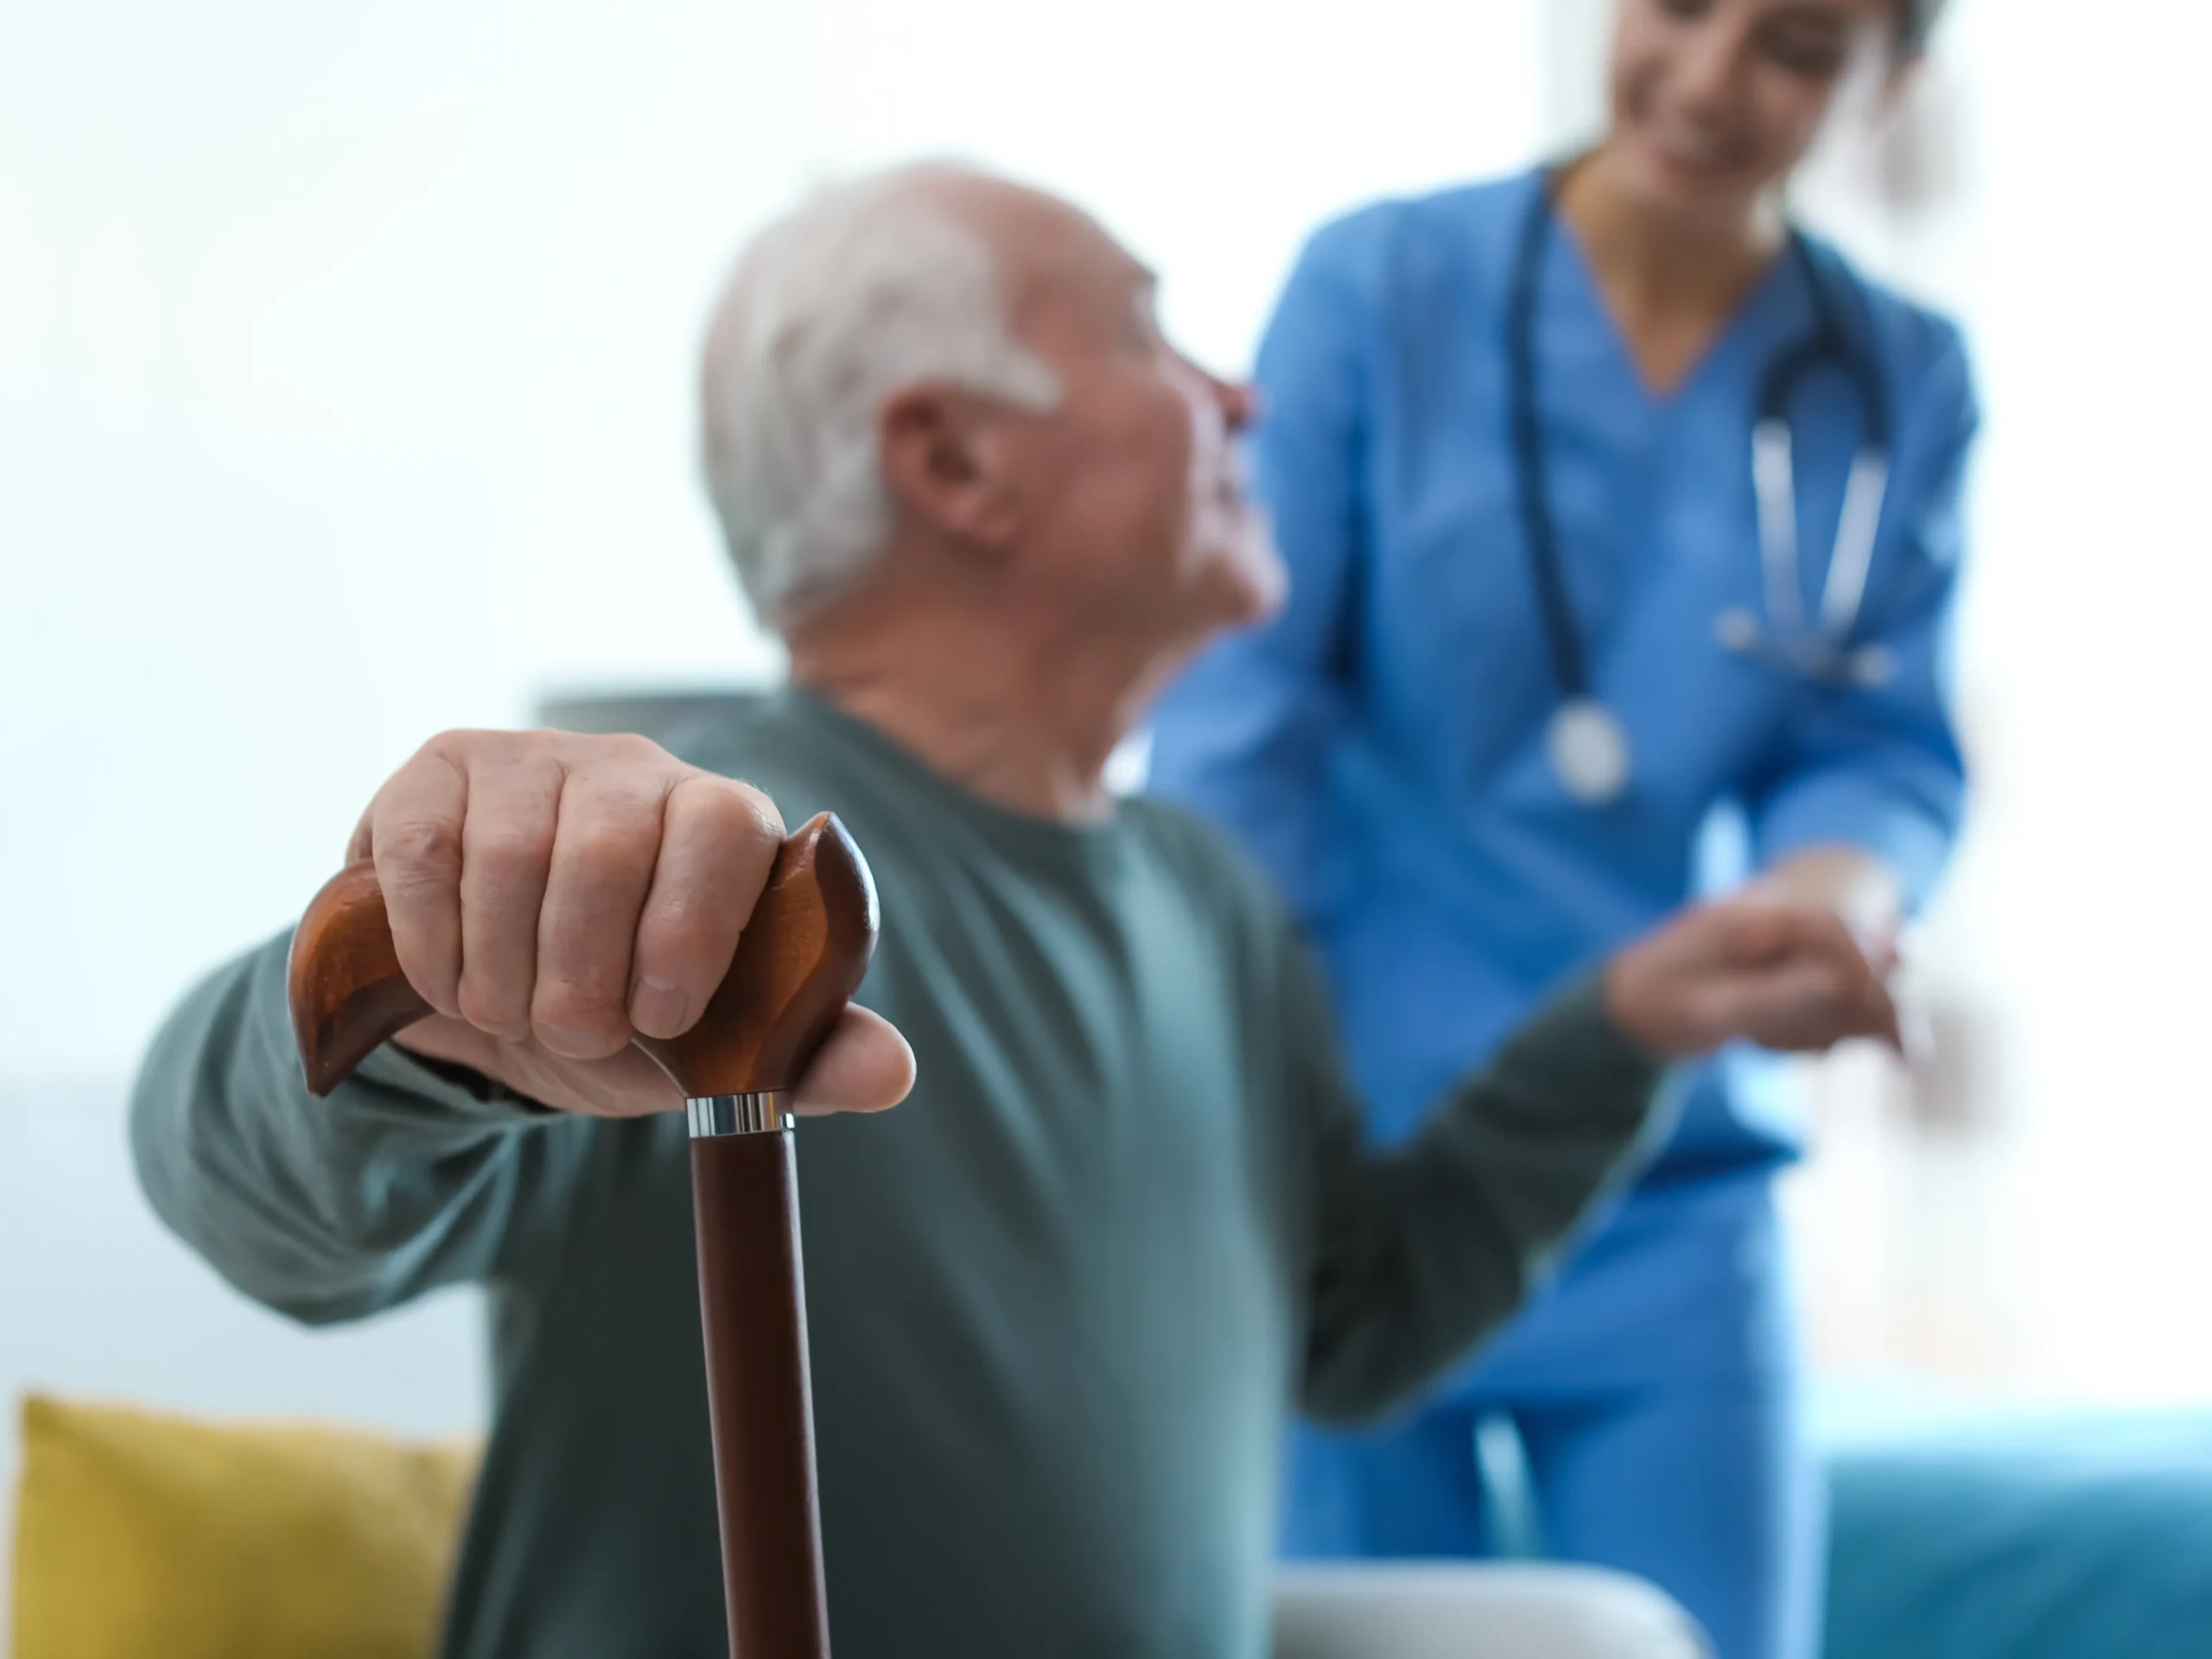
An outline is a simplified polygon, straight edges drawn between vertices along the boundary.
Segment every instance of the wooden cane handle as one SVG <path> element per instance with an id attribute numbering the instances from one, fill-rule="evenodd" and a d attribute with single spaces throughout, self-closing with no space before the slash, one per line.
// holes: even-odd
<path id="1" fill-rule="evenodd" d="M 746 927 L 728 975 L 692 1029 L 675 1039 L 634 1039 L 690 1099 L 791 1089 L 828 1034 L 865 975 L 877 932 L 876 898 L 868 867 L 841 823 L 824 812 L 786 839 Z M 381 1043 L 433 1011 L 401 972 L 375 868 L 366 860 L 348 865 L 316 895 L 295 933 L 289 963 L 289 997 L 295 1032 L 311 1093 L 326 1096 Z"/>

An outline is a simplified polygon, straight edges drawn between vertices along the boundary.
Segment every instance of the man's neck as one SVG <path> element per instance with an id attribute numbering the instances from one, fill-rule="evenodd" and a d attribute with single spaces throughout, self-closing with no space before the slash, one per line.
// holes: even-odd
<path id="1" fill-rule="evenodd" d="M 1096 631 L 1040 630 L 1022 620 L 957 603 L 929 602 L 914 592 L 898 593 L 883 584 L 789 632 L 791 680 L 889 736 L 931 768 L 982 798 L 1021 813 L 1065 823 L 1096 822 L 1111 810 L 1103 776 L 1109 757 L 1135 723 L 1166 673 L 1165 664 L 1098 639 Z"/>

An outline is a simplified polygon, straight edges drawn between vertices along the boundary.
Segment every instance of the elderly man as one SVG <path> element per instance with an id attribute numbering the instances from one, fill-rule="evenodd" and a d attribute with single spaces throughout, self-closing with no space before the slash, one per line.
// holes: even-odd
<path id="1" fill-rule="evenodd" d="M 1254 1659 L 1266 1649 L 1274 1455 L 1288 1409 L 1353 1419 L 1402 1402 L 1496 1325 L 1649 1129 L 1663 1061 L 1738 1037 L 1799 1047 L 1891 1028 L 1889 1002 L 1855 945 L 1832 921 L 1738 903 L 1692 912 L 1568 987 L 1490 1069 L 1441 1100 L 1427 1133 L 1388 1154 L 1363 1147 L 1316 978 L 1262 884 L 1215 838 L 1163 807 L 1111 801 L 1100 771 L 1161 679 L 1211 632 L 1257 616 L 1277 596 L 1279 569 L 1231 465 L 1245 395 L 1197 371 L 1160 338 L 1148 273 L 1077 211 L 991 178 L 938 168 L 896 175 L 832 194 L 762 236 L 743 259 L 709 338 L 704 380 L 707 469 L 746 590 L 789 642 L 793 689 L 664 753 L 639 739 L 456 732 L 432 741 L 370 803 L 355 847 L 374 855 L 406 974 L 438 1012 L 378 1053 L 326 1103 L 305 1096 L 285 1025 L 283 938 L 215 973 L 168 1022 L 135 1103 L 133 1136 L 145 1185 L 162 1215 L 246 1293 L 307 1321 L 353 1319 L 461 1280 L 492 1291 L 497 1418 L 456 1580 L 444 1651 L 466 1656 L 705 1655 L 724 1640 L 683 1135 L 671 1087 L 626 1040 L 685 1029 L 727 966 L 785 819 L 834 806 L 873 860 L 885 939 L 861 996 L 801 1090 L 817 1114 L 886 1107 L 918 1089 L 888 1118 L 818 1116 L 802 1129 L 809 1285 L 831 1612 L 842 1659 Z"/>

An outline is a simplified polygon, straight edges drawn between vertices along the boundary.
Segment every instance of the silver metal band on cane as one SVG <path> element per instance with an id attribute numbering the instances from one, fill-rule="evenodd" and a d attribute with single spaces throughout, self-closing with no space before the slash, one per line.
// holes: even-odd
<path id="1" fill-rule="evenodd" d="M 779 1132 L 792 1127 L 789 1091 L 779 1090 L 686 1099 L 690 1138 L 702 1138 Z"/>

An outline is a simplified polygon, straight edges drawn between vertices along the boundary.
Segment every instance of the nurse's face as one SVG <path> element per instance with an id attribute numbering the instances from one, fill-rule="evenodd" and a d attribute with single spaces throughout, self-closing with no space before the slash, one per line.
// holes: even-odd
<path id="1" fill-rule="evenodd" d="M 1611 122 L 1605 148 L 1614 175 L 1642 207 L 1663 215 L 1707 221 L 1740 215 L 1782 180 L 1809 149 L 1846 77 L 1856 71 L 1878 76 L 1892 48 L 1897 17 L 1896 0 L 1619 0 L 1611 68 Z"/>

